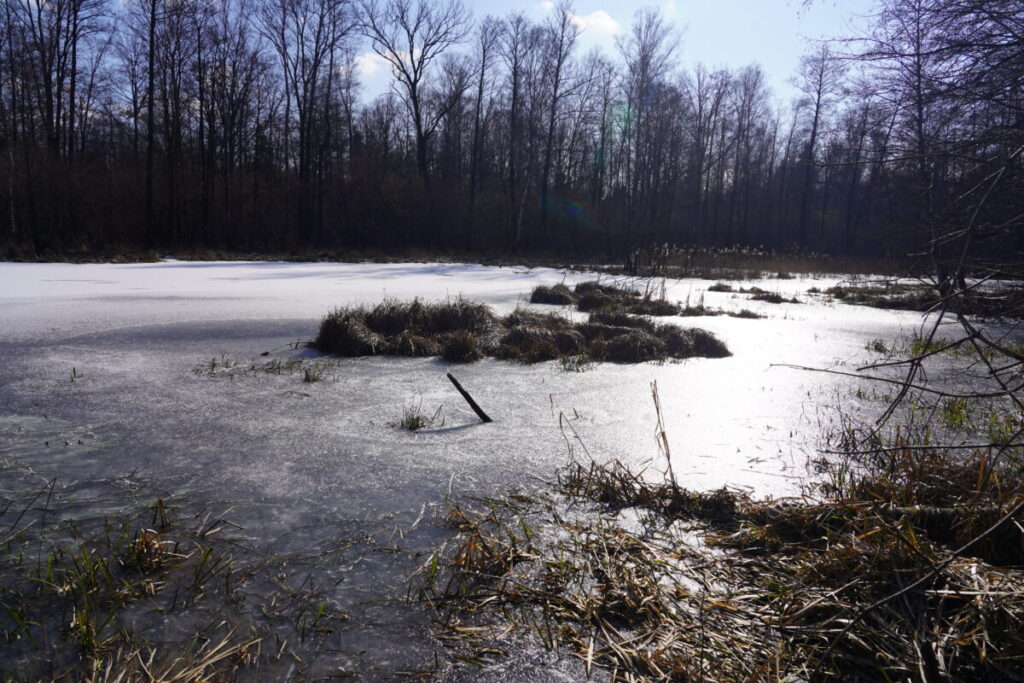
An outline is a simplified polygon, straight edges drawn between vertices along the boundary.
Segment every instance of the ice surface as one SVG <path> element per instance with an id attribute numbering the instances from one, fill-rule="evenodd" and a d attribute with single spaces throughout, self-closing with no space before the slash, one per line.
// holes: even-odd
<path id="1" fill-rule="evenodd" d="M 138 265 L 0 264 L 0 454 L 31 468 L 40 477 L 82 482 L 132 476 L 156 483 L 171 498 L 230 506 L 256 549 L 268 553 L 310 553 L 341 536 L 405 529 L 448 494 L 484 496 L 537 487 L 568 460 L 567 438 L 577 455 L 659 466 L 650 383 L 657 380 L 677 478 L 688 489 L 735 487 L 760 496 L 795 495 L 806 475 L 805 462 L 832 417 L 831 408 L 849 396 L 849 379 L 780 367 L 787 364 L 852 370 L 871 355 L 864 349 L 870 339 L 892 340 L 919 329 L 920 315 L 827 303 L 804 294 L 810 286 L 825 290 L 839 278 L 743 282 L 808 302 L 773 305 L 726 293 L 704 292 L 712 281 L 668 281 L 667 297 L 732 310 L 748 308 L 770 316 L 759 321 L 715 316 L 672 321 L 713 330 L 735 354 L 731 358 L 642 365 L 600 364 L 583 373 L 565 372 L 557 362 L 528 366 L 491 360 L 453 368 L 436 359 L 343 359 L 319 383 L 302 383 L 300 374 L 202 373 L 210 363 L 236 362 L 241 367 L 311 355 L 288 344 L 314 337 L 320 317 L 336 306 L 394 298 L 466 296 L 505 313 L 524 303 L 534 285 L 592 279 L 595 275 L 549 269 L 451 264 L 207 263 L 165 262 Z M 351 613 L 376 615 L 373 628 L 351 635 L 339 647 L 359 654 L 355 669 L 413 665 L 431 654 L 408 645 L 410 637 L 376 601 L 402 593 L 413 565 L 396 566 L 382 557 L 378 562 L 322 569 L 340 582 L 333 599 Z M 430 412 L 443 405 L 444 427 L 414 434 L 389 426 L 414 399 Z M 482 426 L 444 377 L 450 369 L 496 422 Z M 422 523 L 405 543 L 427 549 L 447 533 Z M 559 423 L 567 419 L 580 440 Z"/>
<path id="2" fill-rule="evenodd" d="M 389 427 L 405 403 L 420 395 L 426 409 L 444 404 L 449 427 L 474 421 L 444 378 L 447 365 L 435 360 L 367 359 L 344 361 L 336 381 L 296 385 L 295 377 L 247 379 L 236 384 L 196 379 L 191 368 L 217 356 L 245 363 L 274 348 L 277 356 L 296 355 L 283 344 L 314 336 L 319 317 L 335 306 L 395 298 L 467 296 L 506 312 L 523 303 L 534 285 L 594 277 L 548 269 L 498 268 L 459 264 L 193 263 L 168 261 L 141 265 L 0 264 L 0 338 L 9 359 L 1 374 L 5 404 L 61 403 L 84 419 L 130 420 L 134 443 L 168 442 L 159 449 L 147 445 L 129 459 L 139 470 L 194 467 L 204 470 L 204 481 L 229 473 L 220 484 L 244 480 L 275 496 L 337 485 L 328 474 L 343 457 L 345 470 L 389 471 L 386 478 L 360 482 L 360 489 L 447 482 L 452 474 L 472 480 L 545 476 L 567 456 L 558 425 L 559 412 L 568 415 L 594 457 L 617 457 L 636 462 L 656 455 L 649 382 L 658 380 L 677 474 L 695 489 L 731 485 L 778 496 L 795 491 L 806 445 L 813 444 L 821 405 L 834 403 L 838 379 L 773 366 L 788 364 L 851 368 L 866 358 L 865 342 L 904 335 L 920 324 L 920 316 L 843 305 L 769 304 L 726 293 L 705 292 L 708 281 L 670 281 L 668 297 L 729 309 L 749 308 L 771 316 L 767 319 L 687 318 L 676 322 L 710 329 L 724 339 L 735 354 L 731 358 L 633 366 L 600 365 L 585 373 L 564 373 L 556 362 L 527 367 L 490 360 L 455 371 L 497 422 L 493 425 L 414 436 Z M 834 285 L 834 280 L 794 279 L 744 283 L 789 295 Z M 245 458 L 234 457 L 256 443 L 265 444 Z M 73 367 L 84 379 L 66 386 Z M 365 504 L 372 507 L 379 491 L 368 491 Z M 188 464 L 172 456 L 175 451 L 190 455 Z M 200 466 L 194 456 L 210 451 Z M 311 396 L 286 395 L 289 388 Z"/>

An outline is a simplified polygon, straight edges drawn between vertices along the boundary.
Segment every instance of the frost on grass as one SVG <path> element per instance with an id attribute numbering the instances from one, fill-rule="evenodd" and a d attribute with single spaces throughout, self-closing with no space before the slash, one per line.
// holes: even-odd
<path id="1" fill-rule="evenodd" d="M 685 329 L 669 324 L 658 324 L 630 312 L 637 307 L 625 309 L 603 308 L 592 314 L 586 322 L 576 323 L 564 317 L 518 310 L 500 319 L 488 306 L 459 299 L 440 302 L 386 300 L 373 308 L 359 307 L 340 308 L 325 316 L 313 345 L 322 352 L 348 356 L 394 355 L 403 356 L 440 356 L 450 362 L 472 362 L 486 356 L 529 363 L 569 357 L 625 363 L 696 357 L 720 358 L 731 355 L 726 345 L 711 333 L 700 329 Z M 583 288 L 584 296 L 608 297 L 606 286 Z M 653 310 L 654 302 L 629 295 L 642 310 Z"/>

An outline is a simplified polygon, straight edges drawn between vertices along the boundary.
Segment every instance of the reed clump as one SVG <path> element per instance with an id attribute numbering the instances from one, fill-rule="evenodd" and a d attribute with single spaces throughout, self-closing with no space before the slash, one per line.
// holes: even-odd
<path id="1" fill-rule="evenodd" d="M 99 519 L 83 515 L 63 520 L 61 510 L 75 509 L 82 501 L 67 505 L 67 490 L 55 480 L 34 494 L 3 492 L 0 520 L 6 530 L 0 555 L 0 634 L 0 675 L 6 680 L 186 681 L 227 679 L 248 672 L 265 634 L 243 626 L 243 618 L 213 618 L 216 613 L 230 614 L 250 576 L 217 540 L 224 523 L 210 520 L 208 515 L 194 519 L 179 519 L 178 510 L 158 499 L 149 509 L 130 508 L 115 518 Z M 156 640 L 142 615 L 159 611 L 180 624 L 181 638 Z M 191 637 L 186 623 L 202 621 Z M 118 499 L 110 494 L 101 502 L 108 504 Z"/>
<path id="2" fill-rule="evenodd" d="M 947 307 L 951 312 L 986 318 L 1008 318 L 1021 319 L 1024 315 L 1024 289 L 1018 284 L 1003 284 L 992 288 L 969 287 L 964 291 L 951 291 L 949 297 L 944 297 L 939 287 L 929 282 L 882 281 L 864 284 L 838 285 L 825 290 L 823 294 L 843 303 L 886 309 L 927 312 Z"/>
<path id="3" fill-rule="evenodd" d="M 711 290 L 709 287 L 709 291 L 726 291 L 750 295 L 750 300 L 773 304 L 780 304 L 785 303 L 798 304 L 802 303 L 795 297 L 787 298 L 776 292 L 765 290 L 759 287 L 754 286 L 749 288 L 739 287 L 740 288 L 717 289 Z"/>
<path id="4" fill-rule="evenodd" d="M 575 293 L 578 297 L 577 308 L 582 312 L 596 312 L 654 316 L 672 316 L 680 314 L 682 307 L 677 303 L 668 301 L 664 296 L 664 290 L 659 294 L 651 288 L 650 282 L 646 291 L 642 293 L 630 287 L 604 283 L 597 281 L 586 281 L 576 285 Z"/>
<path id="5" fill-rule="evenodd" d="M 538 286 L 531 292 L 530 303 L 540 304 L 561 305 L 573 305 L 577 303 L 578 297 L 573 291 L 563 284 L 558 284 L 553 286 Z"/>
<path id="6" fill-rule="evenodd" d="M 487 577 L 475 573 L 473 592 L 443 601 L 444 590 L 427 591 L 431 603 L 442 612 L 509 617 L 517 628 L 531 629 L 548 648 L 570 647 L 587 670 L 601 666 L 612 680 L 912 680 L 1013 680 L 1024 656 L 1024 529 L 1018 520 L 1024 510 L 1024 455 L 1019 446 L 958 450 L 924 445 L 908 429 L 867 443 L 863 434 L 837 434 L 831 454 L 817 464 L 822 479 L 804 498 L 760 502 L 733 491 L 694 492 L 677 485 L 674 478 L 634 470 L 620 462 L 572 462 L 560 475 L 555 489 L 562 497 L 500 514 L 493 505 L 485 524 L 474 526 L 478 546 L 529 548 L 515 563 L 489 564 Z M 462 654 L 497 642 L 452 638 Z M 453 561 L 444 570 L 460 576 L 464 563 Z M 545 537 L 537 528 L 557 529 Z"/>
<path id="7" fill-rule="evenodd" d="M 388 300 L 374 307 L 349 307 L 335 310 L 323 319 L 313 346 L 322 352 L 346 356 L 390 355 L 407 356 L 440 356 L 448 362 L 469 363 L 488 356 L 527 363 L 572 358 L 577 367 L 582 360 L 633 363 L 702 356 L 716 358 L 730 355 L 726 345 L 709 332 L 666 324 L 659 325 L 626 309 L 603 307 L 592 314 L 586 322 L 575 322 L 563 316 L 518 310 L 500 319 L 485 305 L 458 299 L 439 303 Z M 584 282 L 576 288 L 583 296 L 605 297 L 616 288 Z M 654 310 L 652 301 L 634 294 L 618 294 L 646 310 Z"/>
<path id="8" fill-rule="evenodd" d="M 669 316 L 692 317 L 725 315 L 741 318 L 760 318 L 765 316 L 746 310 L 733 312 L 706 306 L 702 295 L 696 304 L 691 304 L 688 296 L 686 302 L 673 302 L 666 299 L 663 285 L 660 292 L 649 283 L 643 293 L 624 284 L 610 284 L 597 281 L 580 282 L 573 291 L 561 284 L 553 287 L 539 286 L 532 292 L 530 303 L 565 305 L 575 305 L 578 310 L 602 318 L 606 321 L 614 319 L 620 321 L 612 324 L 638 327 L 637 316 L 665 317 Z M 758 288 L 734 290 L 732 286 L 724 283 L 715 283 L 707 291 L 751 293 L 753 299 L 775 303 L 801 303 L 795 299 L 786 299 L 776 294 L 767 292 Z M 620 322 L 628 319 L 634 322 L 624 323 Z"/>

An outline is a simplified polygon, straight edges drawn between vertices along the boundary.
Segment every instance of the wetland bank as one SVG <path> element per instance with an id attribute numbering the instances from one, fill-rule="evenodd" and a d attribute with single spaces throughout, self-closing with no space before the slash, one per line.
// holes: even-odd
<path id="1" fill-rule="evenodd" d="M 784 670 L 741 668 L 737 650 L 759 641 L 756 661 L 782 661 L 780 653 L 812 663 L 826 649 L 812 633 L 800 647 L 781 646 L 771 600 L 751 587 L 758 572 L 789 588 L 794 613 L 852 610 L 879 596 L 872 585 L 844 604 L 820 577 L 841 575 L 865 533 L 894 557 L 915 521 L 832 504 L 873 496 L 897 507 L 953 508 L 966 503 L 936 483 L 928 497 L 880 461 L 843 471 L 821 453 L 829 438 L 869 423 L 886 409 L 892 390 L 847 376 L 928 332 L 919 312 L 849 305 L 824 292 L 857 284 L 844 276 L 770 277 L 731 284 L 745 294 L 715 286 L 715 280 L 649 280 L 559 270 L 448 264 L 163 263 L 129 265 L 1 264 L 4 366 L 0 378 L 3 567 L 3 674 L 23 678 L 232 676 L 243 679 L 321 678 L 343 674 L 366 677 L 502 678 L 727 676 L 771 678 Z M 486 304 L 505 336 L 520 322 L 556 311 L 574 326 L 594 325 L 593 312 L 529 301 L 534 288 L 594 282 L 656 294 L 676 309 L 657 323 L 705 329 L 726 345 L 732 356 L 632 363 L 487 358 L 456 366 L 432 355 L 335 357 L 310 349 L 324 315 L 340 307 L 369 310 L 384 300 Z M 1015 560 L 989 554 L 984 571 L 957 563 L 958 576 L 989 576 L 986 586 L 927 586 L 929 591 L 1017 594 L 1012 574 L 997 589 L 992 567 Z M 977 478 L 979 463 L 968 458 L 958 480 L 998 491 L 983 522 L 1015 500 L 1012 487 Z M 962 418 L 993 437 L 1015 432 L 1019 415 L 993 411 Z M 496 421 L 481 425 L 444 377 L 451 370 Z M 936 354 L 929 378 L 937 386 L 970 355 Z M 896 630 L 877 645 L 897 672 L 909 657 Z M 438 417 L 415 433 L 396 426 L 411 403 Z M 767 501 L 804 497 L 814 484 L 819 497 L 786 517 Z M 730 573 L 699 560 L 733 549 Z M 970 539 L 921 540 L 915 552 L 941 557 L 929 544 Z M 990 475 L 1014 476 L 1010 455 Z M 837 542 L 828 552 L 812 545 L 832 532 Z M 909 444 L 883 435 L 878 452 Z M 961 426 L 957 405 L 949 406 L 949 430 Z M 833 530 L 797 539 L 801 528 Z M 999 617 L 1017 618 L 1012 598 Z M 747 310 L 763 318 L 712 314 Z M 656 380 L 661 412 L 650 398 Z M 814 374 L 792 366 L 837 370 Z"/>

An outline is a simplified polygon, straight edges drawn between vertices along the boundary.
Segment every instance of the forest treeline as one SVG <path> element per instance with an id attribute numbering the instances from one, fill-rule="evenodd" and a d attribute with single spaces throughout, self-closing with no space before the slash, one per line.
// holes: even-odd
<path id="1" fill-rule="evenodd" d="M 739 69 L 680 68 L 683 45 L 675 26 L 655 10 L 641 10 L 619 37 L 616 54 L 581 51 L 579 17 L 565 0 L 539 23 L 521 14 L 475 17 L 456 0 L 4 0 L 0 28 L 0 246 L 12 254 L 43 254 L 71 250 L 210 248 L 253 251 L 420 248 L 485 252 L 616 256 L 648 244 L 746 245 L 868 255 L 935 249 L 951 254 L 968 245 L 995 254 L 1023 247 L 1024 7 L 1018 0 L 880 0 L 866 34 L 811 47 L 793 77 L 800 94 L 793 102 L 777 102 L 758 64 Z M 358 62 L 371 49 L 396 77 L 392 91 L 369 102 L 361 93 Z"/>

